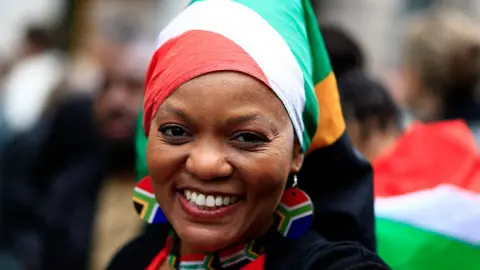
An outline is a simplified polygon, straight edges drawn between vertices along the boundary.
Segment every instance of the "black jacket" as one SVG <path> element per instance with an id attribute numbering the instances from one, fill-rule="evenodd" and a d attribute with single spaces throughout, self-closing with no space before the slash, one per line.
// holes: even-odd
<path id="1" fill-rule="evenodd" d="M 99 187 L 104 176 L 104 158 L 97 142 L 93 125 L 92 100 L 87 97 L 77 97 L 62 104 L 52 117 L 44 119 L 31 130 L 15 138 L 4 151 L 1 162 L 1 204 L 2 208 L 0 230 L 2 249 L 15 255 L 25 269 L 42 270 L 84 270 L 88 268 L 90 240 Z"/>
<path id="2" fill-rule="evenodd" d="M 284 239 L 279 235 L 272 237 L 265 248 L 266 256 L 264 267 L 265 270 L 314 270 L 318 269 L 333 270 L 359 270 L 390 269 L 381 259 L 372 252 L 362 247 L 359 243 L 351 242 L 329 242 L 315 232 L 311 231 L 301 238 L 296 240 L 292 240 Z M 167 234 L 168 229 L 163 225 L 152 227 L 139 237 L 135 239 L 121 250 L 113 260 L 107 270 L 142 270 L 146 268 L 163 247 Z"/>

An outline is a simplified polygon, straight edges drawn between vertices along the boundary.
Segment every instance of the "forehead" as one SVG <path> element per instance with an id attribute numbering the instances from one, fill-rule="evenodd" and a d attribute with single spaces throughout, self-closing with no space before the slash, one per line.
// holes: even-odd
<path id="1" fill-rule="evenodd" d="M 260 81 L 248 75 L 236 72 L 214 72 L 197 77 L 185 83 L 174 91 L 164 104 L 172 104 L 184 107 L 186 110 L 215 108 L 224 113 L 238 111 L 255 111 L 270 117 L 277 118 L 280 120 L 289 120 L 288 115 L 281 101 L 270 88 Z"/>
<path id="2" fill-rule="evenodd" d="M 148 60 L 146 60 L 131 50 L 127 49 L 119 50 L 120 53 L 114 55 L 110 55 L 107 62 L 105 63 L 104 68 L 105 73 L 109 75 L 114 76 L 129 77 L 139 79 L 144 79 L 148 64 Z"/>

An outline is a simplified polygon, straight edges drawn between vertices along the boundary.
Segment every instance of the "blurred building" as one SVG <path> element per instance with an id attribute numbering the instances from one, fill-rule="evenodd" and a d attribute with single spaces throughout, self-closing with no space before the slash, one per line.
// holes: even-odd
<path id="1" fill-rule="evenodd" d="M 16 47 L 22 36 L 23 31 L 26 26 L 32 22 L 37 22 L 42 24 L 51 22 L 59 17 L 63 11 L 64 5 L 63 1 L 57 0 L 46 0 L 42 1 L 34 0 L 17 0 L 15 1 L 0 1 L 0 31 L 3 35 L 0 35 L 0 57 L 13 54 Z"/>
<path id="2" fill-rule="evenodd" d="M 459 10 L 473 17 L 480 18 L 480 0 L 312 0 L 315 4 L 319 20 L 323 21 L 339 23 L 356 35 L 358 39 L 366 50 L 369 61 L 370 67 L 373 71 L 378 72 L 398 66 L 405 23 L 412 14 L 427 8 L 433 5 L 446 5 Z"/>

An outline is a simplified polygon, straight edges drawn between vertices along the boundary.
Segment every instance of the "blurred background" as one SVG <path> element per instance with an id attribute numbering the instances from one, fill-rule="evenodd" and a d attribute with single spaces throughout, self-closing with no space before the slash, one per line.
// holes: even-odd
<path id="1" fill-rule="evenodd" d="M 0 174 L 0 269 L 91 270 L 103 269 L 117 249 L 143 229 L 131 208 L 131 191 L 134 184 L 134 152 L 133 137 L 138 110 L 142 99 L 144 76 L 149 59 L 155 49 L 155 40 L 159 32 L 189 1 L 179 0 L 0 0 Z M 412 118 L 426 122 L 454 118 L 465 119 L 474 134 L 478 134 L 477 122 L 480 117 L 477 81 L 480 75 L 480 33 L 476 27 L 480 18 L 480 0 L 312 0 L 321 27 L 325 27 L 324 35 L 341 88 L 341 95 L 350 136 L 357 148 L 373 161 L 396 141 Z M 456 68 L 464 70 L 466 75 L 458 85 L 450 77 L 461 78 L 454 72 Z M 458 51 L 467 54 L 460 60 L 446 54 Z M 459 96 L 450 94 L 450 88 L 467 89 Z M 343 78 L 341 74 L 360 69 L 362 73 Z M 432 78 L 443 85 L 449 85 L 448 89 L 430 83 Z M 458 112 L 457 107 L 470 108 L 467 112 Z M 453 105 L 447 104 L 447 100 L 461 100 Z M 438 25 L 424 26 L 437 19 Z M 439 66 L 446 68 L 434 73 Z"/>

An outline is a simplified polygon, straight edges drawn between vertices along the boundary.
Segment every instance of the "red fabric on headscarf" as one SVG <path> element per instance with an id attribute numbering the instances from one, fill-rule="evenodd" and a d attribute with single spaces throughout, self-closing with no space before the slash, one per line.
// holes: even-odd
<path id="1" fill-rule="evenodd" d="M 253 77 L 269 85 L 269 83 L 265 75 L 253 58 L 249 55 L 237 44 L 225 37 L 219 34 L 207 31 L 199 30 L 194 30 L 186 32 L 179 36 L 168 41 L 157 50 L 152 59 L 147 72 L 145 93 L 144 100 L 144 132 L 148 135 L 151 121 L 161 105 L 174 90 L 184 83 L 194 78 L 207 73 L 218 71 L 235 71 L 244 73 Z"/>

